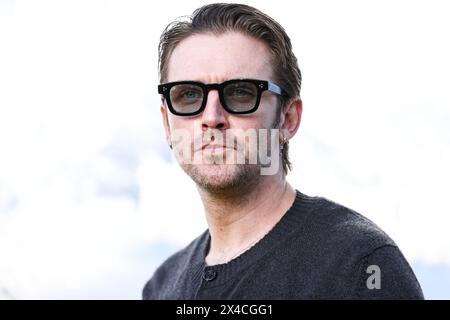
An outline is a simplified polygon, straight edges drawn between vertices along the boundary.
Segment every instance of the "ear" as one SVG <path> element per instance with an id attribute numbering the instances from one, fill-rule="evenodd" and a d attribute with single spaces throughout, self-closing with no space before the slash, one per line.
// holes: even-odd
<path id="1" fill-rule="evenodd" d="M 300 125 L 302 113 L 302 101 L 300 98 L 296 98 L 289 101 L 287 106 L 283 110 L 281 119 L 280 128 L 283 135 L 287 140 L 291 139 L 296 133 Z"/>
<path id="2" fill-rule="evenodd" d="M 171 143 L 171 137 L 170 126 L 168 121 L 168 117 L 167 110 L 164 104 L 162 104 L 160 108 L 160 110 L 162 117 L 164 127 L 166 136 L 166 140 L 169 146 L 172 148 Z"/>

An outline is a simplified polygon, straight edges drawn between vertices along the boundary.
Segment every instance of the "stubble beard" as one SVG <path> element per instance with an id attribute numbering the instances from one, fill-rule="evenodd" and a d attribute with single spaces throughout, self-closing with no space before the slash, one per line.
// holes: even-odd
<path id="1" fill-rule="evenodd" d="M 261 177 L 259 164 L 225 164 L 221 163 L 217 164 L 213 163 L 214 164 L 182 164 L 183 169 L 191 178 L 196 184 L 198 188 L 213 194 L 225 196 L 237 196 L 257 185 Z"/>
<path id="2" fill-rule="evenodd" d="M 208 164 L 195 164 L 181 163 L 181 167 L 185 172 L 196 183 L 197 187 L 209 193 L 226 197 L 241 197 L 249 192 L 258 185 L 262 178 L 261 174 L 261 163 L 253 164 L 249 163 L 248 149 L 245 153 L 245 164 L 227 164 L 222 161 L 226 158 L 214 158 L 214 156 L 209 156 L 207 160 Z M 272 124 L 271 128 L 278 128 L 280 119 L 280 106 L 278 106 L 276 116 Z M 232 152 L 240 152 L 236 150 Z"/>

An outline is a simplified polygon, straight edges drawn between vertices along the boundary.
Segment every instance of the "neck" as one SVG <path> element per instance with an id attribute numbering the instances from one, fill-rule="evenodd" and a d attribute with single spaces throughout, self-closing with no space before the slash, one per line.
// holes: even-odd
<path id="1" fill-rule="evenodd" d="M 204 206 L 211 239 L 210 247 L 205 262 L 210 265 L 227 262 L 247 250 L 262 238 L 271 230 L 293 203 L 295 196 L 295 191 L 287 182 L 283 174 L 279 174 L 271 176 L 263 176 L 253 185 L 232 194 L 217 194 L 198 188 Z"/>

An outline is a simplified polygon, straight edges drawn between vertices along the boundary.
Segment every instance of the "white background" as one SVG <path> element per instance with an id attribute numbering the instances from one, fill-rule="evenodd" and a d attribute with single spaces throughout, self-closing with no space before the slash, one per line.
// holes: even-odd
<path id="1" fill-rule="evenodd" d="M 0 297 L 21 299 L 114 298 L 139 299 L 143 285 L 158 265 L 169 255 L 186 244 L 206 228 L 201 204 L 193 184 L 178 167 L 165 144 L 157 91 L 157 48 L 160 32 L 176 17 L 189 14 L 205 1 L 0 1 Z M 324 196 L 362 213 L 380 225 L 398 244 L 414 269 L 428 298 L 450 298 L 450 249 L 448 196 L 450 176 L 450 80 L 449 8 L 446 1 L 246 1 L 281 22 L 290 36 L 303 74 L 302 94 L 304 110 L 301 128 L 291 143 L 291 157 L 295 170 L 287 178 L 293 186 L 306 194 Z"/>

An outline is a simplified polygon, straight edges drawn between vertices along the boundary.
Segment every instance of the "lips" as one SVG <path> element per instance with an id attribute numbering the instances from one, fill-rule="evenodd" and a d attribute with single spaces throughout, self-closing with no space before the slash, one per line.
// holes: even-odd
<path id="1" fill-rule="evenodd" d="M 219 144 L 215 143 L 212 141 L 208 142 L 206 142 L 201 145 L 202 146 L 198 148 L 194 151 L 202 151 L 200 150 L 209 151 L 213 151 L 217 150 L 218 151 L 222 150 L 231 149 L 235 150 L 236 148 L 233 146 L 228 146 L 225 144 Z"/>
<path id="2" fill-rule="evenodd" d="M 210 144 L 206 144 L 202 146 L 202 150 L 209 149 L 228 148 L 224 145 L 218 145 Z"/>
<path id="3" fill-rule="evenodd" d="M 229 149 L 233 149 L 235 148 L 230 148 L 224 145 L 217 145 L 207 144 L 202 147 L 203 152 L 204 151 L 209 152 L 218 152 L 223 151 Z"/>

